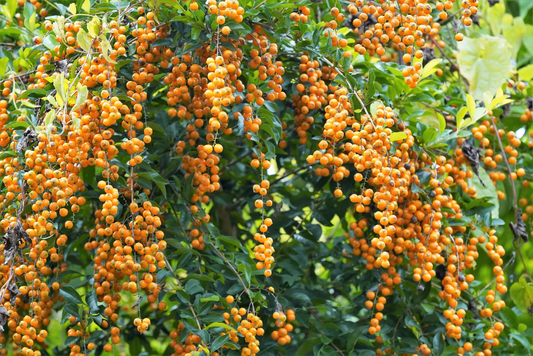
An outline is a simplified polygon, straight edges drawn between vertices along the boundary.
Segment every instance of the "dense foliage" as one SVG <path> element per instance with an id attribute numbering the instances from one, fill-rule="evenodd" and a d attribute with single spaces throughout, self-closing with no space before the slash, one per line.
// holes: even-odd
<path id="1" fill-rule="evenodd" d="M 210 0 L 70 1 L 6 0 L 0 6 L 0 230 L 4 242 L 0 246 L 0 339 L 2 355 L 299 355 L 530 355 L 533 338 L 533 279 L 529 239 L 532 221 L 533 133 L 533 2 L 486 0 L 303 0 Z"/>

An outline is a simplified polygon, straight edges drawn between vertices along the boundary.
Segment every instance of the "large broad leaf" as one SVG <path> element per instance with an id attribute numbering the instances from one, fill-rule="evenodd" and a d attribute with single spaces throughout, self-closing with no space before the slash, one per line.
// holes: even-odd
<path id="1" fill-rule="evenodd" d="M 512 53 L 512 58 L 516 59 L 523 40 L 527 30 L 526 26 L 523 19 L 519 17 L 513 18 L 511 15 L 507 14 L 504 17 L 502 22 L 503 36 L 512 47 L 511 51 Z"/>
<path id="2" fill-rule="evenodd" d="M 513 284 L 510 289 L 510 294 L 513 301 L 515 303 L 519 310 L 525 313 L 530 312 L 533 305 L 533 286 L 528 283 L 524 274 L 519 278 L 519 281 Z"/>
<path id="3" fill-rule="evenodd" d="M 474 39 L 470 38 L 466 38 L 458 44 L 459 51 L 457 57 L 460 69 L 462 74 L 468 81 L 470 85 L 469 90 L 475 100 L 482 100 L 484 92 L 488 91 L 494 95 L 499 87 L 504 84 L 508 77 L 512 67 L 511 62 L 511 53 L 509 49 L 509 45 L 504 38 L 488 36 L 484 36 Z"/>

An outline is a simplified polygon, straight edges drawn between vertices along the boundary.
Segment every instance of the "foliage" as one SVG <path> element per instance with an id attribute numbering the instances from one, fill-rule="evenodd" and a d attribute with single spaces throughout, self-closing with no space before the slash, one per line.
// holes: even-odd
<path id="1" fill-rule="evenodd" d="M 417 0 L 373 1 L 209 0 L 205 3 L 177 0 L 48 2 L 7 0 L 0 5 L 0 212 L 1 245 L 0 336 L 1 354 L 26 355 L 264 355 L 530 355 L 533 338 L 533 288 L 531 250 L 527 242 L 533 215 L 532 160 L 533 60 L 533 7 L 530 1 L 471 0 L 438 2 Z"/>

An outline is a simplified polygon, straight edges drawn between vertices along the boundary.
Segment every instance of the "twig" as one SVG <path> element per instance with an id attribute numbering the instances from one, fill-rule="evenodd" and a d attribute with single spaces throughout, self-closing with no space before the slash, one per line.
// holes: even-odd
<path id="1" fill-rule="evenodd" d="M 212 247 L 217 253 L 232 270 L 235 274 L 239 280 L 248 296 L 249 296 L 251 302 L 253 312 L 255 315 L 255 308 L 253 303 L 251 299 L 250 291 L 240 276 L 238 272 L 232 265 L 225 257 L 215 246 L 210 240 L 210 244 Z"/>
<path id="2" fill-rule="evenodd" d="M 292 171 L 286 173 L 279 178 L 273 181 L 271 184 L 272 185 L 276 184 L 276 183 L 285 178 L 289 176 L 297 173 L 308 168 L 313 165 L 314 165 L 314 163 L 312 164 L 307 164 Z"/>
<path id="3" fill-rule="evenodd" d="M 330 343 L 330 344 L 340 355 L 345 356 L 341 349 L 334 344 L 332 340 Z M 327 337 L 313 322 L 309 322 L 309 324 L 313 326 L 320 334 L 326 337 Z M 311 310 L 311 313 L 322 325 L 323 323 L 316 313 L 316 311 L 315 310 Z"/>
<path id="4" fill-rule="evenodd" d="M 466 88 L 469 88 L 469 84 L 465 77 L 463 76 L 462 75 L 459 68 L 444 51 L 432 36 L 428 36 L 429 38 L 433 43 L 439 50 L 441 53 L 456 70 L 460 78 L 462 79 L 466 86 Z"/>

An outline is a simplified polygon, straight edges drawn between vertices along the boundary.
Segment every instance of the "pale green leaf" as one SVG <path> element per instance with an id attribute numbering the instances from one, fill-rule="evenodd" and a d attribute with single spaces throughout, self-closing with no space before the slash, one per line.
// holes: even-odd
<path id="1" fill-rule="evenodd" d="M 88 34 L 82 29 L 81 28 L 77 34 L 77 40 L 78 44 L 85 52 L 89 52 L 91 47 L 91 41 Z"/>
<path id="2" fill-rule="evenodd" d="M 523 19 L 519 17 L 513 18 L 510 14 L 506 14 L 505 17 L 508 20 L 503 23 L 502 28 L 503 36 L 512 47 L 511 50 L 513 59 L 516 59 L 518 52 L 520 48 L 527 29 Z M 510 18 L 511 21 L 509 21 L 509 16 Z"/>
<path id="3" fill-rule="evenodd" d="M 391 141 L 395 141 L 404 140 L 406 137 L 407 139 L 407 134 L 404 132 L 393 132 L 392 134 L 391 132 L 390 139 Z"/>
<path id="4" fill-rule="evenodd" d="M 65 19 L 63 16 L 59 16 L 56 21 L 56 22 L 53 23 L 53 30 L 57 37 L 58 35 L 63 41 L 65 34 Z"/>
<path id="5" fill-rule="evenodd" d="M 456 121 L 458 129 L 460 129 L 461 128 L 463 124 L 463 120 L 465 116 L 468 111 L 467 107 L 462 107 L 458 112 L 456 117 Z"/>
<path id="6" fill-rule="evenodd" d="M 78 93 L 75 104 L 72 109 L 72 111 L 75 111 L 84 103 L 88 96 L 88 91 L 87 87 L 79 83 L 77 85 L 77 89 Z"/>
<path id="7" fill-rule="evenodd" d="M 467 98 L 466 102 L 467 104 L 468 112 L 473 119 L 475 113 L 476 107 L 475 101 L 473 97 L 469 94 L 466 94 L 466 98 Z"/>
<path id="8" fill-rule="evenodd" d="M 458 45 L 458 51 L 457 58 L 461 73 L 469 81 L 469 90 L 474 99 L 479 100 L 483 99 L 483 94 L 487 91 L 494 94 L 500 86 L 504 84 L 508 78 L 512 67 L 511 62 L 511 53 L 509 49 L 509 45 L 504 38 L 488 36 L 486 35 L 475 39 L 469 38 L 464 38 Z"/>
<path id="9" fill-rule="evenodd" d="M 75 3 L 71 3 L 68 8 L 71 13 L 75 15 L 77 12 L 76 4 Z"/>
<path id="10" fill-rule="evenodd" d="M 502 19 L 505 13 L 505 6 L 503 1 L 500 2 L 491 7 L 488 7 L 487 12 L 486 19 L 487 17 L 487 23 L 489 24 L 492 31 L 493 35 L 497 36 L 501 34 L 502 28 Z"/>
<path id="11" fill-rule="evenodd" d="M 9 61 L 9 58 L 5 57 L 0 59 L 0 76 L 4 76 L 7 70 L 7 65 Z"/>
<path id="12" fill-rule="evenodd" d="M 439 131 L 441 134 L 446 127 L 446 121 L 443 115 L 439 113 L 436 113 L 436 115 L 439 121 Z"/>
<path id="13" fill-rule="evenodd" d="M 101 25 L 100 21 L 97 17 L 93 17 L 91 21 L 87 24 L 87 26 L 89 33 L 93 38 L 98 37 L 99 33 L 100 35 Z"/>
<path id="14" fill-rule="evenodd" d="M 528 82 L 529 81 L 532 79 L 533 79 L 533 64 L 529 64 L 531 65 L 528 65 L 519 69 L 518 71 L 519 79 L 522 81 Z"/>
<path id="15" fill-rule="evenodd" d="M 438 58 L 432 60 L 423 67 L 422 72 L 420 79 L 423 79 L 429 76 L 435 72 L 437 71 L 437 70 L 436 66 L 441 63 L 442 59 Z"/>
<path id="16" fill-rule="evenodd" d="M 60 107 L 59 106 L 57 102 L 53 96 L 51 95 L 49 95 L 45 98 L 56 108 Z"/>
<path id="17" fill-rule="evenodd" d="M 488 111 L 489 109 L 490 104 L 493 99 L 493 97 L 492 93 L 488 92 L 485 92 L 483 95 L 483 100 L 485 107 Z"/>
<path id="18" fill-rule="evenodd" d="M 473 118 L 472 123 L 475 123 L 476 122 L 487 114 L 487 110 L 485 108 L 481 107 L 477 108 L 476 107 L 475 112 Z"/>
<path id="19" fill-rule="evenodd" d="M 525 47 L 529 52 L 531 54 L 533 54 L 533 25 L 527 24 L 526 25 L 526 31 L 523 39 L 523 43 Z"/>
<path id="20" fill-rule="evenodd" d="M 103 35 L 101 36 L 100 37 L 100 42 L 102 49 L 102 53 L 107 62 L 112 63 L 116 63 L 114 60 L 109 57 L 109 53 L 111 49 L 111 46 L 107 38 Z"/>
<path id="21" fill-rule="evenodd" d="M 487 106 L 487 110 L 491 110 L 495 108 L 499 107 L 513 101 L 514 100 L 509 99 L 508 100 L 506 95 L 501 95 L 503 96 L 499 96 L 493 99 L 490 104 L 488 108 Z"/>
<path id="22" fill-rule="evenodd" d="M 62 71 L 60 74 L 56 76 L 53 82 L 54 88 L 55 88 L 57 92 L 56 99 L 61 107 L 63 104 L 67 101 L 66 96 L 67 98 L 65 86 L 64 74 Z"/>
<path id="23" fill-rule="evenodd" d="M 44 120 L 45 127 L 45 131 L 47 139 L 50 140 L 51 130 L 52 132 L 53 123 L 56 118 L 56 114 L 55 110 L 50 110 L 45 117 L 45 122 Z"/>
<path id="24" fill-rule="evenodd" d="M 81 7 L 82 7 L 82 8 L 85 12 L 89 13 L 91 8 L 91 4 L 90 0 L 84 0 L 84 1 Z"/>

